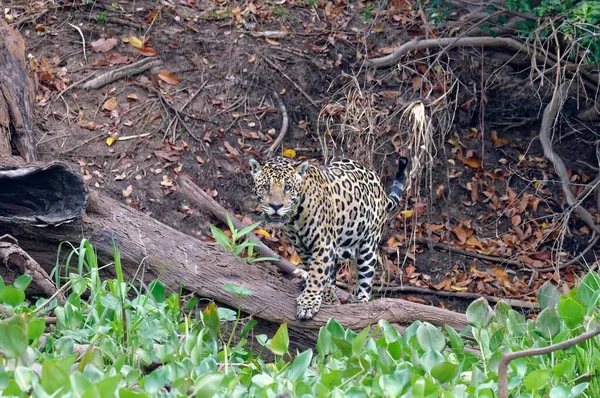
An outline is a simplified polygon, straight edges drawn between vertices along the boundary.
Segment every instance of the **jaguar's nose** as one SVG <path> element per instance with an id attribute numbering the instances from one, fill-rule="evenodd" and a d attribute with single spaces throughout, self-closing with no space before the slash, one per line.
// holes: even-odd
<path id="1" fill-rule="evenodd" d="M 276 202 L 272 202 L 271 201 L 270 206 L 276 214 L 283 206 L 283 204 Z"/>

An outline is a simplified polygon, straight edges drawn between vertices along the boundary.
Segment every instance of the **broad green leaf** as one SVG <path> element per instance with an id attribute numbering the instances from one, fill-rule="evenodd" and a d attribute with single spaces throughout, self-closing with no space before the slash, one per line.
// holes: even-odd
<path id="1" fill-rule="evenodd" d="M 5 286 L 5 284 L 3 279 L 0 275 L 0 298 L 2 293 L 2 292 Z"/>
<path id="2" fill-rule="evenodd" d="M 71 288 L 74 293 L 79 296 L 80 296 L 86 291 L 87 287 L 87 279 L 86 279 L 82 276 L 75 273 L 70 273 L 69 275 L 71 283 Z"/>
<path id="3" fill-rule="evenodd" d="M 149 288 L 153 298 L 154 298 L 157 303 L 163 303 L 165 300 L 165 293 L 166 289 L 164 284 L 160 281 L 159 280 L 155 280 L 150 283 Z"/>
<path id="4" fill-rule="evenodd" d="M 240 334 L 240 338 L 243 338 L 247 336 L 248 334 L 254 327 L 257 323 L 258 322 L 254 319 L 250 319 L 243 328 Z"/>
<path id="5" fill-rule="evenodd" d="M 27 287 L 28 287 L 32 280 L 32 276 L 28 274 L 23 274 L 18 277 L 13 283 L 13 287 L 19 290 L 24 291 L 25 291 Z"/>
<path id="6" fill-rule="evenodd" d="M 332 337 L 337 337 L 335 338 L 343 339 L 345 336 L 345 332 L 343 326 L 333 318 L 332 318 L 327 322 L 326 327 L 326 329 L 330 332 Z"/>
<path id="7" fill-rule="evenodd" d="M 561 295 L 560 291 L 553 285 L 551 281 L 548 280 L 541 286 L 537 293 L 537 297 L 539 305 L 544 309 L 545 308 L 553 307 L 557 305 L 560 299 Z"/>
<path id="8" fill-rule="evenodd" d="M 265 373 L 260 373 L 252 377 L 252 383 L 258 387 L 262 389 L 274 383 L 275 381 L 271 376 Z"/>
<path id="9" fill-rule="evenodd" d="M 67 388 L 62 391 L 67 391 L 70 387 L 70 375 L 71 373 L 70 368 L 75 362 L 77 358 L 76 353 L 65 357 L 56 358 L 44 361 L 42 364 L 42 373 L 40 381 L 45 391 L 49 394 L 53 394 L 64 388 Z"/>
<path id="10" fill-rule="evenodd" d="M 556 377 L 568 379 L 571 378 L 575 369 L 576 361 L 575 356 L 569 356 L 553 367 L 553 372 Z"/>
<path id="11" fill-rule="evenodd" d="M 138 389 L 125 388 L 121 388 L 120 390 L 119 388 L 119 398 L 151 398 L 152 396 L 145 392 Z"/>
<path id="12" fill-rule="evenodd" d="M 255 337 L 257 341 L 261 346 L 265 346 L 268 342 L 268 336 L 265 334 L 258 334 L 260 335 L 256 335 Z"/>
<path id="13" fill-rule="evenodd" d="M 220 321 L 218 315 L 218 311 L 216 306 L 214 302 L 211 302 L 206 308 L 203 312 L 202 320 L 205 326 L 213 336 L 220 336 Z"/>
<path id="14" fill-rule="evenodd" d="M 573 328 L 582 324 L 586 309 L 585 307 L 571 297 L 563 296 L 560 300 L 558 307 L 558 311 L 561 317 L 566 324 L 569 328 Z"/>
<path id="15" fill-rule="evenodd" d="M 270 347 L 272 352 L 277 355 L 283 355 L 288 353 L 289 341 L 289 337 L 288 332 L 287 323 L 283 323 L 279 328 L 275 334 L 272 340 Z"/>
<path id="16" fill-rule="evenodd" d="M 540 333 L 545 339 L 550 339 L 560 332 L 561 325 L 561 321 L 557 311 L 554 307 L 545 307 L 539 315 L 535 322 L 535 328 L 536 332 Z"/>
<path id="17" fill-rule="evenodd" d="M 28 348 L 28 331 L 27 324 L 24 317 L 20 316 L 14 316 L 6 320 L 0 321 L 0 356 L 3 356 L 7 358 L 15 358 L 21 355 Z M 11 286 L 7 286 L 5 290 L 9 288 Z"/>
<path id="18" fill-rule="evenodd" d="M 523 380 L 523 384 L 528 390 L 532 391 L 536 391 L 543 388 L 547 386 L 551 378 L 552 374 L 551 370 L 545 369 L 536 369 L 530 373 L 525 376 Z"/>
<path id="19" fill-rule="evenodd" d="M 441 383 L 445 383 L 450 381 L 454 379 L 458 375 L 459 369 L 459 365 L 447 360 L 437 365 L 432 368 L 430 374 Z"/>
<path id="20" fill-rule="evenodd" d="M 0 365 L 0 391 L 2 391 L 6 389 L 9 385 L 9 378 L 8 374 L 5 369 L 3 365 Z"/>
<path id="21" fill-rule="evenodd" d="M 481 297 L 470 304 L 467 309 L 466 314 L 467 321 L 473 326 L 479 329 L 487 325 L 489 318 L 489 306 L 487 301 L 485 298 Z"/>
<path id="22" fill-rule="evenodd" d="M 385 393 L 385 397 L 398 397 L 402 394 L 404 387 L 402 383 L 393 376 L 388 374 L 384 374 L 379 380 L 380 386 Z"/>
<path id="23" fill-rule="evenodd" d="M 12 286 L 5 286 L 0 295 L 0 302 L 12 307 L 16 307 L 22 304 L 25 299 L 25 295 L 23 291 L 16 288 Z"/>
<path id="24" fill-rule="evenodd" d="M 429 350 L 420 358 L 420 362 L 423 369 L 428 373 L 430 373 L 432 369 L 436 366 L 440 364 L 445 360 L 441 353 L 435 350 Z"/>
<path id="25" fill-rule="evenodd" d="M 235 321 L 237 317 L 237 312 L 232 310 L 228 308 L 218 307 L 217 309 L 218 315 L 220 320 L 227 321 Z"/>
<path id="26" fill-rule="evenodd" d="M 308 367 L 312 359 L 313 353 L 311 349 L 309 349 L 296 356 L 293 362 L 288 371 L 287 379 L 292 383 L 295 383 L 303 378 Z"/>
<path id="27" fill-rule="evenodd" d="M 317 353 L 322 357 L 331 353 L 334 345 L 331 334 L 325 327 L 321 327 L 319 331 L 316 347 Z"/>
<path id="28" fill-rule="evenodd" d="M 39 318 L 37 319 L 32 319 L 28 324 L 28 339 L 31 340 L 35 340 L 39 338 L 43 333 L 45 329 L 46 323 L 44 319 Z"/>
<path id="29" fill-rule="evenodd" d="M 365 342 L 369 335 L 370 329 L 369 327 L 365 327 L 354 339 L 352 342 L 352 352 L 354 356 L 359 356 L 364 349 Z"/>
<path id="30" fill-rule="evenodd" d="M 70 381 L 71 387 L 76 396 L 83 397 L 83 394 L 88 390 L 90 390 L 93 384 L 82 372 L 76 371 L 70 375 Z"/>
<path id="31" fill-rule="evenodd" d="M 549 394 L 549 398 L 570 398 L 571 394 L 571 389 L 567 386 L 563 384 L 555 386 L 550 390 Z"/>
<path id="32" fill-rule="evenodd" d="M 162 389 L 169 379 L 170 372 L 168 368 L 162 367 L 155 370 L 147 376 L 143 384 L 144 390 L 151 394 L 156 394 Z"/>
<path id="33" fill-rule="evenodd" d="M 416 334 L 419 344 L 424 351 L 428 351 L 433 350 L 441 352 L 445 348 L 446 344 L 445 338 L 439 328 L 427 322 L 423 322 L 418 328 Z"/>
<path id="34" fill-rule="evenodd" d="M 595 296 L 596 292 L 600 290 L 600 276 L 595 272 L 590 272 L 582 279 L 577 288 L 577 300 L 586 307 L 592 303 L 592 299 L 598 296 Z"/>
<path id="35" fill-rule="evenodd" d="M 252 296 L 254 293 L 250 290 L 232 283 L 226 283 L 221 287 L 225 290 L 235 294 L 239 296 Z"/>
<path id="36" fill-rule="evenodd" d="M 385 341 L 389 344 L 394 342 L 400 339 L 400 335 L 398 332 L 388 321 L 384 320 L 379 320 L 378 325 L 383 332 L 384 338 L 385 336 Z"/>
<path id="37" fill-rule="evenodd" d="M 576 398 L 580 396 L 587 388 L 589 385 L 588 381 L 577 385 L 571 389 L 571 398 Z"/>
<path id="38" fill-rule="evenodd" d="M 462 353 L 464 350 L 464 343 L 462 339 L 458 333 L 449 325 L 444 325 L 445 329 L 448 334 L 448 341 L 450 346 L 456 354 L 457 353 Z"/>
<path id="39" fill-rule="evenodd" d="M 415 381 L 414 379 L 412 385 L 411 392 L 414 397 L 426 397 L 435 392 L 438 387 L 428 379 L 422 376 L 418 376 Z"/>
<path id="40" fill-rule="evenodd" d="M 106 377 L 102 379 L 85 392 L 83 396 L 86 397 L 94 396 L 96 394 L 101 398 L 111 398 L 115 396 L 115 393 L 122 378 L 120 375 L 113 375 L 115 376 Z"/>
<path id="41" fill-rule="evenodd" d="M 210 373 L 202 376 L 194 382 L 194 397 L 213 397 L 220 386 L 225 376 L 223 373 Z"/>

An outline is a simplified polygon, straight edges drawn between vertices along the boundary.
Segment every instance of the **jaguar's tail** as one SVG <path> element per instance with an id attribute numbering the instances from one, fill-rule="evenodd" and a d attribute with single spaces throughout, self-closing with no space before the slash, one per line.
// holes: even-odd
<path id="1" fill-rule="evenodd" d="M 399 163 L 398 168 L 396 173 L 394 181 L 390 189 L 389 196 L 388 212 L 390 212 L 396 208 L 399 204 L 403 191 L 405 180 L 406 179 L 405 172 L 406 168 L 408 164 L 408 158 L 404 157 L 399 157 Z"/>

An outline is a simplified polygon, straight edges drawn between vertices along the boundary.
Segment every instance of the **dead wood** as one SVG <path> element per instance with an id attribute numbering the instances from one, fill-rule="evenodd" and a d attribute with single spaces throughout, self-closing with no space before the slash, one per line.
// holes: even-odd
<path id="1" fill-rule="evenodd" d="M 0 225 L 0 233 L 8 233 L 19 239 L 20 245 L 48 271 L 55 266 L 58 243 L 62 241 L 76 242 L 85 236 L 95 246 L 100 262 L 106 264 L 112 261 L 113 241 L 120 250 L 125 277 L 129 280 L 137 280 L 142 274 L 145 283 L 158 278 L 172 291 L 182 289 L 236 309 L 239 301 L 235 294 L 221 289 L 225 283 L 232 283 L 253 291 L 254 295 L 243 299 L 242 312 L 276 325 L 287 322 L 297 340 L 298 347 L 314 346 L 317 331 L 329 318 L 334 317 L 344 326 L 359 329 L 375 323 L 381 319 L 400 324 L 408 324 L 416 320 L 426 321 L 439 325 L 448 324 L 461 329 L 467 325 L 465 315 L 437 308 L 395 299 L 384 299 L 365 304 L 324 306 L 314 319 L 309 321 L 298 321 L 294 319 L 296 300 L 299 290 L 294 284 L 262 264 L 249 264 L 222 250 L 218 245 L 199 241 L 161 223 L 147 215 L 94 192 L 90 194 L 86 213 L 80 221 L 44 229 L 22 224 L 4 223 Z"/>
<path id="2" fill-rule="evenodd" d="M 5 242 L 0 242 L 0 261 L 5 269 L 1 273 L 5 283 L 11 284 L 21 275 L 27 274 L 32 277 L 32 281 L 27 290 L 28 294 L 37 295 L 42 295 L 48 297 L 55 295 L 57 292 L 56 286 L 44 269 L 22 249 L 14 243 Z M 65 295 L 59 294 L 55 297 L 61 301 L 65 301 Z"/>
<path id="3" fill-rule="evenodd" d="M 108 84 L 126 77 L 141 73 L 154 67 L 162 65 L 162 61 L 158 59 L 149 58 L 145 58 L 141 60 L 129 65 L 124 66 L 115 70 L 109 71 L 83 84 L 83 88 L 88 89 L 93 89 L 100 88 Z"/>
<path id="4" fill-rule="evenodd" d="M 36 160 L 35 143 L 31 111 L 33 102 L 34 87 L 31 79 L 27 72 L 24 42 L 20 34 L 8 26 L 4 18 L 0 18 L 0 154 L 11 155 L 18 155 L 26 161 L 31 162 Z"/>
<path id="5" fill-rule="evenodd" d="M 266 153 L 266 157 L 271 157 L 279 147 L 282 143 L 287 133 L 289 125 L 289 120 L 288 116 L 287 111 L 279 94 L 275 91 L 273 94 L 278 104 L 280 111 L 282 115 L 282 124 L 279 135 L 269 148 Z"/>
<path id="6" fill-rule="evenodd" d="M 562 189 L 565 195 L 566 201 L 569 206 L 580 218 L 587 225 L 598 234 L 600 234 L 600 227 L 595 221 L 594 217 L 581 205 L 580 201 L 577 201 L 570 186 L 570 179 L 565 165 L 562 159 L 555 152 L 552 145 L 551 133 L 553 129 L 556 117 L 564 102 L 569 89 L 569 83 L 563 83 L 555 87 L 553 98 L 544 110 L 539 136 L 545 155 L 552 163 L 556 173 L 560 178 Z"/>

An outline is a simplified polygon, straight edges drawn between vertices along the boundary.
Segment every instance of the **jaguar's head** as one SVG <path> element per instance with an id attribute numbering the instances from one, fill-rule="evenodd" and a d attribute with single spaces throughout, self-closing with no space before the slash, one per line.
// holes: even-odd
<path id="1" fill-rule="evenodd" d="M 249 159 L 249 164 L 254 183 L 254 192 L 260 202 L 265 220 L 269 223 L 275 226 L 281 226 L 289 221 L 295 214 L 302 192 L 302 185 L 306 172 L 311 165 L 307 161 L 297 164 L 285 158 L 278 157 L 267 161 L 262 165 L 254 159 Z"/>

